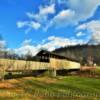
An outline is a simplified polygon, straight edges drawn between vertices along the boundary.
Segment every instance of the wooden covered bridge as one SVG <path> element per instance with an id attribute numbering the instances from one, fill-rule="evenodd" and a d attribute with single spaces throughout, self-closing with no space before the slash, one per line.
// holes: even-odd
<path id="1" fill-rule="evenodd" d="M 0 66 L 4 71 L 9 72 L 19 72 L 23 71 L 36 70 L 50 70 L 52 71 L 54 75 L 56 75 L 56 71 L 59 70 L 63 70 L 63 69 L 67 70 L 72 69 L 80 69 L 80 63 L 77 61 L 73 59 L 70 59 L 60 55 L 53 53 L 43 50 L 41 50 L 35 57 L 36 60 L 34 61 L 16 60 L 2 59 L 0 59 Z"/>

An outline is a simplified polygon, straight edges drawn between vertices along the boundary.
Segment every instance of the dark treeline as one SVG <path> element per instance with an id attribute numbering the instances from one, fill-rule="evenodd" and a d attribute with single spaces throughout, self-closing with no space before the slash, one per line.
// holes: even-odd
<path id="1" fill-rule="evenodd" d="M 2 58 L 6 59 L 19 60 L 33 61 L 40 61 L 41 59 L 40 58 L 36 56 L 32 56 L 32 54 L 28 52 L 26 55 L 19 55 L 11 51 L 10 52 L 5 50 L 0 50 L 0 58 L 4 59 Z"/>
<path id="2" fill-rule="evenodd" d="M 10 53 L 7 51 L 0 51 L 0 58 L 11 59 L 15 60 L 13 59 L 18 60 L 32 60 L 33 57 L 27 54 L 25 55 L 19 55 L 15 53 L 11 53 L 10 51 Z"/>
<path id="3" fill-rule="evenodd" d="M 100 45 L 75 45 L 77 46 L 72 46 L 60 48 L 55 50 L 56 51 L 52 51 L 60 55 L 65 56 L 69 58 L 75 59 L 81 62 L 82 65 L 83 63 L 83 65 L 87 63 L 87 60 L 89 56 L 93 57 L 93 62 L 97 64 L 98 65 L 100 65 Z"/>

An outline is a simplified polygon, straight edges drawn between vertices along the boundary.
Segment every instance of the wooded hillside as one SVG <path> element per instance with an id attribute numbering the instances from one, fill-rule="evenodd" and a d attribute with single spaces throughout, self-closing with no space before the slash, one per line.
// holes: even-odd
<path id="1" fill-rule="evenodd" d="M 87 63 L 87 59 L 90 54 L 93 58 L 94 63 L 97 63 L 95 64 L 100 65 L 100 45 L 90 45 L 92 46 L 88 45 L 75 45 L 77 46 L 72 46 L 60 48 L 55 50 L 56 51 L 52 51 L 60 55 L 65 56 L 69 58 L 71 58 L 75 59 L 79 61 L 83 64 Z"/>

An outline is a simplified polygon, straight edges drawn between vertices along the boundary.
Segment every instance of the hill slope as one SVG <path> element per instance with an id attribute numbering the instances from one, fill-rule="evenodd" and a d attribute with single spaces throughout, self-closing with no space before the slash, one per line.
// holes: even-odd
<path id="1" fill-rule="evenodd" d="M 98 64 L 99 66 L 100 64 L 100 45 L 90 45 L 92 46 L 86 45 L 78 45 L 74 46 L 71 46 L 57 49 L 54 51 L 52 51 L 60 55 L 75 59 L 83 63 L 87 63 L 87 59 L 90 54 L 93 58 L 94 63 Z"/>

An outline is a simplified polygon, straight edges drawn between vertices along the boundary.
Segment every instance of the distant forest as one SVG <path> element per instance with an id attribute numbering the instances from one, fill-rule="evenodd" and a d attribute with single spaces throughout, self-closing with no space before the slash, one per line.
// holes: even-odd
<path id="1" fill-rule="evenodd" d="M 77 60 L 82 64 L 85 65 L 83 64 L 87 64 L 88 57 L 91 56 L 93 58 L 93 62 L 97 64 L 98 65 L 100 65 L 100 45 L 77 45 L 75 46 L 71 46 L 67 47 L 59 48 L 54 51 L 53 52 L 63 56 L 65 56 L 69 58 L 71 58 Z"/>

